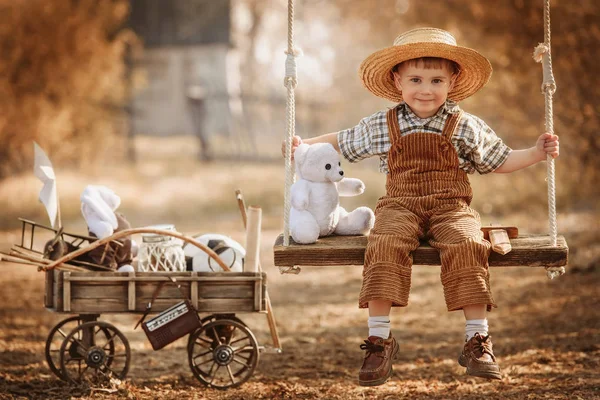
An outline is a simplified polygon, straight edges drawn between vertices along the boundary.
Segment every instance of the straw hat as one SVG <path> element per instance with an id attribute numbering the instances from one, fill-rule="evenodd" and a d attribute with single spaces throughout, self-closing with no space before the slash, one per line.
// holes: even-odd
<path id="1" fill-rule="evenodd" d="M 418 28 L 406 32 L 398 36 L 395 40 L 393 46 L 380 50 L 372 54 L 363 61 L 359 70 L 359 75 L 365 87 L 375 95 L 396 102 L 402 101 L 402 93 L 395 87 L 391 71 L 394 66 L 406 60 L 424 57 L 435 57 L 444 58 L 456 62 L 460 67 L 460 72 L 452 90 L 448 93 L 448 98 L 454 101 L 460 101 L 472 95 L 485 85 L 491 76 L 492 70 L 490 62 L 482 55 L 475 50 L 457 45 L 456 40 L 450 33 L 440 29 L 432 28 Z"/>

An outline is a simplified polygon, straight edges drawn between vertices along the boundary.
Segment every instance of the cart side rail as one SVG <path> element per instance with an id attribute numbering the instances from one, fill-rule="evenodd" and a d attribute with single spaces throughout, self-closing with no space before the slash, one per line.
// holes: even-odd
<path id="1" fill-rule="evenodd" d="M 198 312 L 214 313 L 259 312 L 266 312 L 266 272 L 225 272 L 219 273 L 193 272 L 74 272 L 53 270 L 48 272 L 53 278 L 46 280 L 46 307 L 57 312 L 85 314 L 124 313 L 143 313 L 158 284 L 170 281 L 168 277 L 175 277 Z M 182 295 L 175 285 L 165 285 L 152 307 L 152 313 L 160 312 L 183 300 Z"/>

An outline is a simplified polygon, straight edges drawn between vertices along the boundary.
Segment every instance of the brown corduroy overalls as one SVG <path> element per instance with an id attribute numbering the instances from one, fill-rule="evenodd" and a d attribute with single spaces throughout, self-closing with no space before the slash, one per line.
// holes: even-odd
<path id="1" fill-rule="evenodd" d="M 386 113 L 391 143 L 387 161 L 389 170 L 386 185 L 386 195 L 379 199 L 375 212 L 375 224 L 368 238 L 359 307 L 366 308 L 370 300 L 390 300 L 393 306 L 407 306 L 411 282 L 412 253 L 419 245 L 419 239 L 426 238 L 431 246 L 439 250 L 441 261 L 441 277 L 448 311 L 457 310 L 472 304 L 486 304 L 489 310 L 494 304 L 489 285 L 488 257 L 491 245 L 481 233 L 479 213 L 469 207 L 472 197 L 472 190 L 465 171 L 459 168 L 459 158 L 450 140 L 457 128 L 461 113 L 449 115 L 441 135 L 423 132 L 401 136 L 397 107 Z"/>

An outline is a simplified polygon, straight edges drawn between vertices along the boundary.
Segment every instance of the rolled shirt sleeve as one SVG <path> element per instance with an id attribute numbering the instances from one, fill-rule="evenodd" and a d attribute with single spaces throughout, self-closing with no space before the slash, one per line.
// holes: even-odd
<path id="1" fill-rule="evenodd" d="M 461 167 L 469 173 L 473 173 L 476 171 L 481 174 L 486 174 L 492 172 L 503 164 L 512 150 L 506 145 L 484 121 L 477 117 L 466 113 L 459 126 L 459 134 L 456 138 L 459 156 Z"/>
<path id="2" fill-rule="evenodd" d="M 371 123 L 371 116 L 362 119 L 355 127 L 338 132 L 337 137 L 340 150 L 344 158 L 350 162 L 354 163 L 369 157 L 373 155 L 372 150 L 372 140 L 370 121 Z"/>

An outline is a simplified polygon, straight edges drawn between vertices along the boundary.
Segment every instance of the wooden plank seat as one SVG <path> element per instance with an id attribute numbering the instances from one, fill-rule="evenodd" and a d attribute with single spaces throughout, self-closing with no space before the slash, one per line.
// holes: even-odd
<path id="1" fill-rule="evenodd" d="M 330 236 L 321 238 L 314 244 L 307 245 L 297 244 L 290 239 L 290 246 L 283 246 L 283 233 L 276 240 L 274 247 L 274 264 L 278 267 L 311 266 L 363 265 L 367 236 Z M 535 234 L 520 234 L 519 236 L 511 239 L 512 251 L 504 255 L 491 252 L 489 259 L 490 267 L 528 266 L 533 267 L 560 267 L 567 265 L 568 253 L 568 246 L 563 236 L 557 236 L 557 247 L 552 245 L 550 236 Z M 440 258 L 437 250 L 423 241 L 419 248 L 413 252 L 413 265 L 440 265 Z"/>

